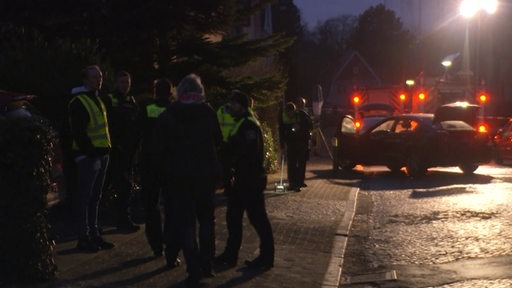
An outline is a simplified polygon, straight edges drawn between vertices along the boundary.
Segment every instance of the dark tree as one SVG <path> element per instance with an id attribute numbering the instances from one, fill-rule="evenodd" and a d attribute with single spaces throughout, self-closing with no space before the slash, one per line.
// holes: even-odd
<path id="1" fill-rule="evenodd" d="M 403 29 L 403 25 L 392 10 L 387 9 L 383 4 L 379 4 L 370 8 L 360 15 L 358 21 L 357 25 L 350 37 L 349 42 L 349 47 L 354 50 L 358 51 L 368 62 L 374 69 L 385 83 L 392 84 L 401 83 L 405 76 L 405 68 L 407 65 L 407 61 L 414 38 L 409 31 Z"/>
<path id="2" fill-rule="evenodd" d="M 235 78 L 228 72 L 260 59 L 278 56 L 294 40 L 278 34 L 259 39 L 249 39 L 236 33 L 237 28 L 245 25 L 248 17 L 259 11 L 272 1 L 264 0 L 252 5 L 244 5 L 251 2 L 232 0 L 200 0 L 196 1 L 178 0 L 169 1 L 163 0 L 138 1 L 134 0 L 114 0 L 110 1 L 98 0 L 57 1 L 43 0 L 35 1 L 22 0 L 18 1 L 1 1 L 0 6 L 0 16 L 2 27 L 12 27 L 26 31 L 35 30 L 39 31 L 41 42 L 49 46 L 58 46 L 63 40 L 75 45 L 89 43 L 98 55 L 103 55 L 106 62 L 98 63 L 116 70 L 129 70 L 134 77 L 134 93 L 150 93 L 152 80 L 158 77 L 165 76 L 177 83 L 185 74 L 193 72 L 200 74 L 208 85 L 208 92 L 216 96 L 224 94 L 228 89 L 247 89 L 249 93 L 261 95 L 262 100 L 282 92 L 287 79 L 281 69 L 277 69 L 272 73 L 251 77 L 247 76 Z M 83 60 L 67 59 L 64 61 L 84 64 Z M 63 71 L 69 75 L 77 71 Z M 59 86 L 59 83 L 48 83 L 48 85 Z M 20 65 L 32 65 L 35 63 L 20 63 Z M 41 50 L 40 55 L 44 58 L 45 52 Z M 5 34 L 1 34 L 1 40 L 5 40 Z M 33 93 L 40 94 L 40 90 L 36 89 Z M 108 68 L 107 73 L 107 80 L 110 76 Z M 70 87 L 66 87 L 63 91 L 68 91 Z M 54 67 L 58 70 L 64 67 Z"/>

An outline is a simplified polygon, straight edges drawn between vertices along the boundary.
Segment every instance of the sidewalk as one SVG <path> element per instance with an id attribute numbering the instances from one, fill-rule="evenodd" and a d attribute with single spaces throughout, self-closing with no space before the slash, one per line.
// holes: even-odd
<path id="1" fill-rule="evenodd" d="M 300 192 L 275 193 L 274 184 L 279 181 L 279 173 L 270 175 L 266 192 L 267 209 L 274 233 L 276 251 L 274 268 L 268 271 L 256 272 L 244 268 L 243 260 L 254 258 L 258 252 L 258 237 L 245 216 L 244 235 L 238 266 L 222 271 L 216 269 L 216 277 L 202 280 L 206 287 L 338 287 L 346 242 L 355 208 L 357 193 L 357 179 L 345 179 L 332 177 L 330 157 L 312 157 L 309 163 L 306 182 L 309 186 Z M 131 234 L 119 234 L 111 227 L 106 227 L 104 234 L 105 239 L 115 242 L 116 247 L 109 251 L 102 251 L 92 254 L 78 253 L 75 249 L 76 240 L 69 237 L 62 237 L 58 240 L 56 248 L 56 262 L 59 268 L 58 279 L 39 287 L 185 287 L 183 280 L 187 277 L 184 265 L 171 270 L 165 269 L 165 257 L 154 258 L 145 238 L 142 225 L 141 231 Z M 220 192 L 216 196 L 217 203 L 216 214 L 216 241 L 217 255 L 223 250 L 227 234 L 225 222 L 225 199 Z"/>

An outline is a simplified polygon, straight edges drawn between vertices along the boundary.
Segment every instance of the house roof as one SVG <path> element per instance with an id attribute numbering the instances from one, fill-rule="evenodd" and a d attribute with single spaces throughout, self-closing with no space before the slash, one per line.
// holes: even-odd
<path id="1" fill-rule="evenodd" d="M 380 78 L 371 67 L 368 63 L 362 56 L 359 52 L 355 51 L 352 51 L 344 57 L 342 58 L 341 65 L 334 77 L 333 80 L 337 79 L 345 70 L 346 69 L 350 67 L 349 64 L 353 62 L 351 61 L 355 58 L 359 58 L 358 59 L 372 76 L 379 86 L 381 84 L 381 80 Z"/>

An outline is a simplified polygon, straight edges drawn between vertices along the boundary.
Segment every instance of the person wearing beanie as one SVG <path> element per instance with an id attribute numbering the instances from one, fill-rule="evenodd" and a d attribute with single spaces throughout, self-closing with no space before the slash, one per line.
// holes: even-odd
<path id="1" fill-rule="evenodd" d="M 187 287 L 198 287 L 202 277 L 213 277 L 212 263 L 215 252 L 214 196 L 216 184 L 221 177 L 219 158 L 218 153 L 222 140 L 222 136 L 215 112 L 206 101 L 204 90 L 200 77 L 195 74 L 190 74 L 181 80 L 177 88 L 177 100 L 169 105 L 165 111 L 161 113 L 156 122 L 154 137 L 154 161 L 158 178 L 163 188 L 164 208 L 164 227 L 165 255 L 169 269 L 177 266 L 176 261 L 179 251 L 183 251 L 188 273 Z M 199 246 L 196 237 L 196 220 L 199 225 Z"/>
<path id="2" fill-rule="evenodd" d="M 233 179 L 233 187 L 228 199 L 226 218 L 228 237 L 224 251 L 216 259 L 227 266 L 235 266 L 238 260 L 238 256 L 242 241 L 243 217 L 245 211 L 250 222 L 256 231 L 260 239 L 259 256 L 252 260 L 245 261 L 245 265 L 252 269 L 269 269 L 273 267 L 274 261 L 274 243 L 272 230 L 265 206 L 264 190 L 266 186 L 267 178 L 264 166 L 264 147 L 262 131 L 258 121 L 249 111 L 250 99 L 248 95 L 239 91 L 233 91 L 230 98 L 230 111 L 236 122 L 235 128 L 231 130 L 227 145 L 230 152 L 228 165 L 232 171 Z"/>

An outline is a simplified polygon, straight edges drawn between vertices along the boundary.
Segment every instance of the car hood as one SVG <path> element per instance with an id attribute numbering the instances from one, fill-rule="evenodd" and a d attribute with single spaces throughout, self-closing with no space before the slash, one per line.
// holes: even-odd
<path id="1" fill-rule="evenodd" d="M 439 123 L 444 121 L 457 120 L 463 121 L 467 123 L 472 126 L 476 126 L 477 122 L 477 118 L 479 114 L 480 109 L 480 105 L 471 104 L 464 102 L 457 102 L 443 105 L 438 108 L 434 114 L 433 123 Z"/>

